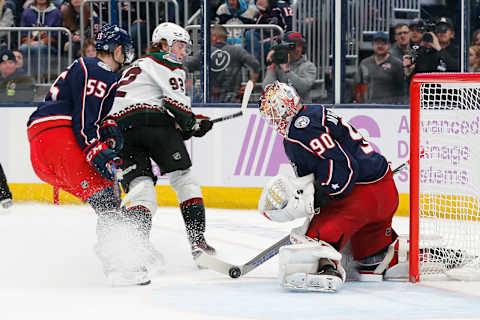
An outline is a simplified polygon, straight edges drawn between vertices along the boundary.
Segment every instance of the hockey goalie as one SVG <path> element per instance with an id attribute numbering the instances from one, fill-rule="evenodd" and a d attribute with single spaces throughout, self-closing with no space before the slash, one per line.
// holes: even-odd
<path id="1" fill-rule="evenodd" d="M 281 284 L 286 289 L 332 292 L 339 290 L 347 278 L 343 265 L 341 251 L 350 242 L 351 251 L 360 280 L 371 280 L 378 281 L 384 278 L 404 278 L 408 277 L 407 241 L 399 238 L 392 228 L 392 219 L 399 202 L 398 192 L 387 160 L 370 145 L 354 127 L 325 107 L 308 107 L 301 104 L 299 96 L 293 87 L 277 81 L 265 88 L 258 104 L 261 115 L 283 138 L 285 152 L 299 178 L 276 176 L 264 187 L 259 203 L 259 212 L 272 221 L 283 222 L 307 217 L 304 227 L 295 228 L 291 233 L 291 245 L 280 248 L 279 273 Z"/>

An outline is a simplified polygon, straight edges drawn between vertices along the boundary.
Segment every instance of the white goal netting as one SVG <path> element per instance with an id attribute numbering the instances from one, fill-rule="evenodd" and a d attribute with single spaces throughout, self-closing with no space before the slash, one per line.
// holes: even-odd
<path id="1" fill-rule="evenodd" d="M 479 211 L 480 187 L 480 83 L 467 82 L 447 83 L 428 81 L 420 84 L 419 141 L 420 156 L 419 169 L 419 249 L 419 279 L 428 280 L 441 279 L 480 280 L 480 215 Z"/>

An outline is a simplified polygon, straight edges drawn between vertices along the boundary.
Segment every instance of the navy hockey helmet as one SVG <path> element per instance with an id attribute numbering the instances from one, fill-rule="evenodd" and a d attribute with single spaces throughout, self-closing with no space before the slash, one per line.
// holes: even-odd
<path id="1" fill-rule="evenodd" d="M 117 25 L 111 25 L 107 24 L 103 25 L 97 33 L 95 39 L 95 46 L 96 50 L 106 52 L 113 53 L 116 47 L 121 45 L 125 58 L 124 64 L 132 63 L 134 56 L 134 51 L 132 39 L 128 33 Z"/>

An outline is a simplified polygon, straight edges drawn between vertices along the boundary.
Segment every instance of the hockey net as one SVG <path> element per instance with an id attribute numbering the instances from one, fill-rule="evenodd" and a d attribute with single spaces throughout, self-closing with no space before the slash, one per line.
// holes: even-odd
<path id="1" fill-rule="evenodd" d="M 420 74 L 415 76 L 411 83 L 411 139 L 410 162 L 410 281 L 415 282 L 423 280 L 480 280 L 480 215 L 479 211 L 480 187 L 480 74 L 446 74 Z"/>

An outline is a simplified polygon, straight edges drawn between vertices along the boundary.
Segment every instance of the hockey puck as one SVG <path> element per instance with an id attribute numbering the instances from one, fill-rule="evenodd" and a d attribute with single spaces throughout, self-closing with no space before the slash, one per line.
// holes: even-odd
<path id="1" fill-rule="evenodd" d="M 241 273 L 241 271 L 239 267 L 235 266 L 236 267 L 231 267 L 229 270 L 229 274 L 231 278 L 236 278 L 240 277 Z"/>

